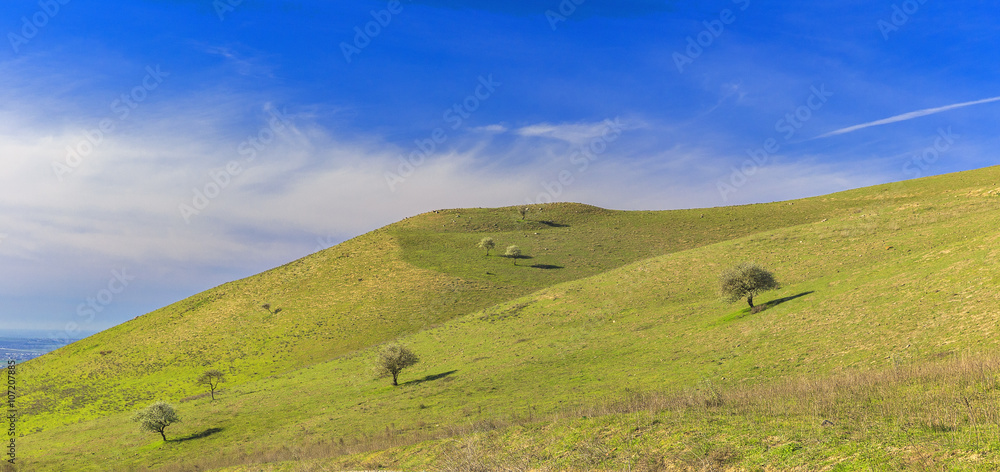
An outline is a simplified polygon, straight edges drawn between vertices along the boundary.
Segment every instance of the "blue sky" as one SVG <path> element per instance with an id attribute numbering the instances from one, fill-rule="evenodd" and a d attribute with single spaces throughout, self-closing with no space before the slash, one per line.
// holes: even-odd
<path id="1" fill-rule="evenodd" d="M 784 200 L 996 164 L 998 96 L 1000 14 L 984 2 L 897 1 L 781 2 L 726 0 L 690 3 L 640 0 L 486 1 L 445 0 L 322 2 L 231 0 L 104 2 L 46 0 L 5 3 L 0 19 L 0 157 L 0 265 L 0 329 L 37 329 L 61 336 L 101 330 L 216 285 L 259 272 L 408 216 L 439 208 L 515 205 L 528 202 L 573 201 L 620 209 L 674 209 Z"/>

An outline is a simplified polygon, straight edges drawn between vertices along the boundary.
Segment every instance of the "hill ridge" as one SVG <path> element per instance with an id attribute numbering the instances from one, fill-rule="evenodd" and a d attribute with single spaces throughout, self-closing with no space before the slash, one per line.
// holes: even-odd
<path id="1" fill-rule="evenodd" d="M 304 352 L 301 358 L 291 359 L 284 369 L 261 372 L 254 376 L 247 374 L 226 387 L 240 398 L 255 395 L 248 391 L 272 391 L 283 379 L 286 381 L 297 376 L 320 375 L 316 372 L 324 372 L 331 380 L 347 375 L 353 379 L 356 374 L 346 374 L 364 363 L 373 346 L 406 333 L 415 333 L 402 339 L 411 343 L 414 339 L 426 339 L 417 345 L 434 352 L 449 352 L 442 346 L 452 345 L 455 353 L 470 348 L 458 349 L 454 341 L 440 331 L 443 328 L 425 329 L 437 325 L 452 327 L 456 325 L 473 326 L 477 317 L 498 317 L 494 322 L 507 324 L 514 335 L 528 340 L 513 345 L 536 346 L 532 339 L 545 339 L 545 328 L 556 320 L 543 316 L 546 310 L 565 310 L 568 305 L 579 316 L 590 313 L 582 328 L 564 327 L 551 332 L 563 333 L 553 338 L 554 348 L 544 344 L 534 347 L 535 351 L 518 348 L 516 350 L 550 359 L 546 365 L 557 369 L 567 380 L 571 374 L 559 362 L 568 362 L 565 355 L 552 357 L 561 346 L 567 349 L 589 336 L 599 326 L 614 326 L 617 331 L 622 325 L 630 326 L 629 336 L 648 336 L 660 329 L 647 321 L 636 321 L 637 317 L 658 313 L 663 319 L 682 324 L 690 312 L 719 309 L 713 295 L 705 301 L 706 292 L 711 292 L 712 272 L 722 266 L 721 261 L 736 261 L 736 255 L 751 253 L 770 265 L 780 268 L 795 261 L 796 273 L 785 273 L 789 291 L 775 294 L 776 299 L 811 291 L 813 293 L 763 312 L 769 315 L 786 312 L 792 306 L 801 307 L 803 303 L 824 300 L 834 304 L 826 296 L 832 291 L 846 287 L 844 280 L 833 276 L 840 270 L 850 270 L 857 272 L 865 266 L 905 260 L 909 263 L 917 259 L 897 259 L 916 250 L 928 261 L 938 257 L 927 250 L 942 243 L 913 232 L 920 231 L 938 231 L 943 228 L 950 231 L 965 231 L 959 234 L 971 235 L 995 214 L 996 204 L 989 196 L 964 196 L 982 190 L 987 193 L 990 188 L 996 188 L 998 167 L 952 177 L 932 178 L 890 188 L 859 189 L 805 200 L 740 207 L 737 211 L 728 207 L 721 210 L 682 210 L 673 212 L 620 212 L 615 210 L 601 210 L 606 219 L 573 220 L 573 214 L 565 213 L 562 220 L 550 220 L 567 226 L 547 226 L 536 233 L 533 228 L 526 235 L 524 229 L 493 234 L 513 242 L 523 242 L 522 245 L 532 249 L 528 252 L 536 257 L 530 261 L 554 265 L 562 261 L 564 269 L 536 269 L 523 265 L 515 266 L 507 258 L 486 258 L 473 245 L 485 233 L 452 231 L 465 223 L 458 221 L 457 214 L 467 215 L 461 217 L 489 220 L 489 218 L 505 218 L 504 224 L 515 227 L 523 224 L 517 221 L 517 215 L 510 215 L 510 209 L 460 209 L 436 214 L 437 219 L 422 228 L 418 219 L 408 222 L 408 227 L 388 226 L 351 240 L 350 248 L 370 249 L 376 254 L 395 253 L 398 259 L 386 260 L 391 267 L 374 267 L 369 261 L 361 261 L 362 268 L 370 268 L 376 276 L 387 276 L 393 269 L 407 274 L 420 274 L 421 280 L 435 280 L 433 287 L 404 287 L 414 293 L 402 296 L 404 300 L 421 300 L 413 294 L 433 294 L 427 299 L 440 304 L 441 309 L 452 309 L 453 315 L 449 319 L 412 318 L 431 311 L 418 309 L 407 314 L 406 321 L 413 321 L 411 330 L 403 330 L 391 337 L 372 338 L 374 341 L 352 350 L 332 354 L 329 348 L 320 346 L 314 352 Z M 33 433 L 45 433 L 37 437 L 62 437 L 60 432 L 73 430 L 61 425 L 83 421 L 85 423 L 117 425 L 114 428 L 122 428 L 116 423 L 123 413 L 141 404 L 144 398 L 128 403 L 128 399 L 109 401 L 107 392 L 95 392 L 80 403 L 106 401 L 107 410 L 81 408 L 73 405 L 81 395 L 67 390 L 74 388 L 73 382 L 64 382 L 65 390 L 50 393 L 50 397 L 65 404 L 67 399 L 72 400 L 62 408 L 46 402 L 36 402 L 45 396 L 28 397 L 28 401 L 37 400 L 30 412 L 36 423 L 44 426 Z M 457 370 L 458 374 L 450 374 L 418 385 L 451 399 L 446 390 L 435 389 L 434 383 L 449 379 L 445 384 L 480 391 L 475 384 L 463 379 L 476 377 L 481 383 L 483 379 L 469 369 L 481 364 L 486 371 L 510 372 L 511 380 L 519 378 L 526 382 L 525 392 L 532 392 L 531 388 L 541 388 L 532 375 L 533 364 L 520 361 L 510 364 L 492 365 L 489 360 L 473 360 L 494 351 L 494 356 L 501 346 L 493 344 L 504 337 L 500 333 L 475 334 L 475 331 L 463 331 L 462 339 L 478 339 L 478 349 L 493 346 L 475 357 L 463 357 L 462 354 L 451 360 L 437 359 L 424 365 L 413 374 L 430 377 Z M 320 302 L 326 295 L 301 291 L 293 293 L 308 297 L 299 304 L 273 295 L 293 292 L 280 292 L 278 288 L 285 289 L 287 284 L 282 277 L 291 277 L 298 289 L 303 283 L 297 277 L 316 279 L 315 271 L 331 270 L 322 265 L 308 266 L 309 258 L 316 257 L 325 261 L 343 255 L 343 248 L 337 249 L 340 245 L 257 275 L 253 280 L 274 284 L 273 292 L 266 292 L 276 299 L 274 305 L 288 307 L 288 313 L 296 316 L 303 305 Z M 697 235 L 690 228 L 707 228 L 706 235 L 721 227 L 730 233 L 739 233 L 744 227 L 738 222 L 728 220 L 741 219 L 750 222 L 757 216 L 780 210 L 790 215 L 787 220 L 769 222 L 777 227 L 764 231 L 748 232 L 738 238 L 722 238 L 707 245 L 697 245 L 697 241 L 691 242 L 693 247 L 682 249 L 678 245 L 686 237 Z M 197 392 L 197 388 L 180 380 L 157 379 L 154 373 L 137 379 L 131 385 L 119 378 L 116 387 L 130 387 L 133 391 L 149 391 L 150 387 L 177 382 L 173 389 L 158 392 L 176 400 Z M 90 359 L 107 359 L 112 356 L 97 356 L 95 349 L 100 347 L 89 345 L 86 340 L 68 352 L 77 357 L 77 363 L 66 363 L 61 369 L 52 368 L 47 375 L 41 367 L 32 372 L 31 362 L 25 364 L 30 376 L 35 375 L 35 381 L 46 381 L 59 374 L 79 367 L 79 363 Z M 358 411 L 378 411 L 387 407 L 385 400 L 377 400 L 395 394 L 391 391 L 372 386 L 369 380 L 352 380 L 342 387 L 354 392 L 352 396 L 368 392 L 360 404 L 367 410 Z M 675 234 L 663 236 L 664 244 L 675 244 L 673 252 L 649 257 L 638 257 L 650 249 L 647 235 L 659 230 L 658 225 L 667 219 L 686 229 Z M 672 288 L 666 291 L 665 299 L 654 303 L 648 297 L 657 292 L 652 289 L 661 285 L 649 285 L 657 281 L 650 278 L 649 269 L 667 260 L 685 260 L 673 269 L 674 274 L 685 274 L 698 280 L 692 285 L 678 280 L 675 275 L 668 276 L 661 269 L 655 276 L 663 280 L 660 283 Z M 693 329 L 731 329 L 748 321 L 743 317 L 728 318 L 731 310 L 726 310 L 719 317 L 679 329 L 671 337 L 680 335 L 679 340 L 696 333 Z M 582 291 L 586 284 L 595 283 L 608 285 L 603 289 L 611 297 L 603 302 L 599 296 L 589 295 L 585 301 L 573 302 L 574 294 L 553 291 L 573 287 Z M 265 346 L 282 346 L 281 341 L 291 344 L 295 340 L 302 339 L 306 331 L 300 324 L 291 323 Z M 631 347 L 626 355 L 634 365 L 629 367 L 648 383 L 651 367 L 641 360 L 644 347 Z M 615 250 L 605 254 L 597 251 L 586 254 L 592 261 L 582 260 L 576 266 L 567 263 L 569 255 L 617 240 Z M 573 252 L 544 252 L 538 249 L 548 247 L 550 240 L 572 236 L 576 245 L 570 249 Z M 190 313 L 219 314 L 226 304 L 211 300 L 199 306 L 190 306 Z M 395 294 L 375 294 L 364 291 L 368 298 L 358 299 L 358 303 L 370 303 L 380 296 L 388 300 L 384 306 L 401 307 L 403 305 L 391 299 Z M 226 287 L 227 292 L 253 289 L 252 280 L 242 279 L 216 288 Z M 969 241 L 979 241 L 977 247 L 989 247 L 989 236 L 973 236 L 966 239 L 953 241 L 954 246 L 965 248 Z M 630 239 L 620 231 L 624 223 L 639 222 L 648 230 L 637 231 Z M 857 353 L 843 362 L 852 368 L 868 368 L 863 355 Z M 827 246 L 856 251 L 859 260 L 844 259 L 842 254 L 824 249 Z M 886 249 L 885 239 L 898 238 L 900 234 L 907 234 L 914 244 L 901 244 L 893 240 L 893 249 Z M 811 307 L 814 326 L 827 326 L 820 310 Z M 335 274 L 356 286 L 364 285 L 366 280 L 353 280 L 355 272 Z M 537 327 L 512 325 L 509 324 L 514 319 L 537 319 Z M 353 416 L 346 411 L 339 413 L 338 421 L 365 421 L 364 416 Z M 725 357 L 711 361 L 734 366 L 737 370 L 745 368 L 742 363 Z M 772 329 L 788 330 L 794 320 L 777 321 L 769 325 Z M 494 399 L 483 397 L 476 400 L 481 408 L 497 408 Z M 705 342 L 695 352 L 708 353 L 720 340 Z M 251 315 L 263 322 L 278 315 L 265 314 L 262 309 Z M 513 388 L 506 382 L 490 376 L 490 383 L 506 389 Z M 950 260 L 953 265 L 958 255 L 945 255 L 935 263 L 943 264 Z M 452 404 L 456 399 L 447 400 L 450 411 L 462 411 L 460 404 Z M 799 372 L 801 360 L 788 365 L 789 372 Z M 884 266 L 878 274 L 889 274 L 898 264 Z M 259 366 L 260 369 L 271 364 L 263 361 L 257 364 L 242 364 L 240 368 Z M 197 373 L 189 364 L 173 371 Z M 685 377 L 681 372 L 674 372 L 672 382 L 681 382 Z M 451 265 L 443 265 L 441 254 L 451 254 Z M 494 272 L 498 277 L 492 286 L 485 272 Z M 572 385 L 590 384 L 596 388 L 607 383 L 591 381 Z M 628 294 L 614 287 L 639 287 Z M 46 416 L 67 415 L 59 420 L 50 420 L 46 426 Z M 161 364 L 136 364 L 148 369 L 160 368 Z M 445 224 L 446 233 L 435 230 L 434 224 Z M 774 254 L 765 249 L 776 247 L 788 249 Z M 816 366 L 827 365 L 834 356 L 824 361 L 814 360 Z M 867 300 L 873 306 L 886 306 L 881 301 Z M 317 389 L 316 378 L 305 383 L 312 386 L 308 388 Z M 205 417 L 202 421 L 218 421 L 223 417 Z M 527 300 L 535 300 L 513 311 L 513 308 Z M 884 289 L 881 279 L 873 281 L 880 290 Z M 193 305 L 195 301 L 180 306 L 183 301 L 176 304 L 179 309 Z M 721 322 L 707 328 L 705 323 L 713 320 Z M 385 287 L 369 279 L 370 287 Z M 836 282 L 835 285 L 821 287 L 814 284 Z M 960 268 L 958 274 L 968 274 L 971 269 Z M 862 326 L 861 319 L 851 318 L 856 326 Z M 845 297 L 852 297 L 850 292 L 835 292 Z M 517 398 L 520 394 L 507 393 L 509 399 Z M 534 337 L 526 335 L 530 329 L 536 329 Z M 456 285 L 449 285 L 451 282 L 468 291 L 455 290 Z M 577 272 L 560 275 L 560 270 Z M 254 401 L 268 405 L 261 397 Z M 519 365 L 523 371 L 509 370 Z M 973 332 L 963 339 L 974 339 Z M 636 241 L 635 247 L 628 247 L 631 241 Z M 243 437 L 239 441 L 251 441 L 251 438 Z M 427 241 L 425 246 L 413 242 Z M 253 298 L 253 304 L 264 300 Z M 728 228 L 723 223 L 736 223 Z M 195 405 L 217 407 L 194 402 Z M 404 405 L 417 400 L 405 400 Z M 558 408 L 557 403 L 546 408 Z M 440 416 L 440 412 L 425 412 Z M 314 426 L 325 431 L 328 427 Z M 857 352 L 876 352 L 870 349 Z M 969 215 L 980 215 L 979 220 Z M 439 336 L 432 341 L 428 336 Z M 797 223 L 800 220 L 809 220 L 809 222 Z M 661 305 L 666 308 L 650 308 Z M 899 303 L 895 298 L 889 301 Z M 244 403 L 243 408 L 251 408 Z M 173 312 L 163 313 L 180 315 Z"/>

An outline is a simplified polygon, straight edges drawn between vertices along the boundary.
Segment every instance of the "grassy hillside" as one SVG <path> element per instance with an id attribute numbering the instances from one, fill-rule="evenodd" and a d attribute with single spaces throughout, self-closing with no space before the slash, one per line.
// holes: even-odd
<path id="1" fill-rule="evenodd" d="M 731 388 L 705 387 L 671 395 L 635 391 L 613 402 L 534 419 L 479 423 L 460 436 L 391 446 L 390 438 L 381 440 L 385 446 L 374 452 L 352 453 L 369 445 L 310 450 L 322 459 L 281 460 L 258 466 L 225 468 L 226 472 L 340 470 L 356 467 L 377 468 L 385 465 L 408 470 L 629 470 L 826 470 L 837 471 L 944 470 L 998 470 L 1000 403 L 996 374 L 1000 367 L 997 356 L 958 356 L 945 361 L 900 365 L 880 370 L 818 379 L 800 378 L 754 387 Z"/>
<path id="2" fill-rule="evenodd" d="M 29 431 L 74 422 L 133 407 L 155 398 L 179 399 L 197 392 L 191 381 L 201 370 L 214 366 L 229 374 L 230 386 L 328 359 L 467 312 L 488 302 L 501 287 L 478 281 L 466 281 L 413 267 L 399 260 L 398 248 L 391 236 L 382 231 L 360 237 L 339 246 L 264 273 L 217 287 L 73 344 L 24 365 L 26 395 L 22 398 Z M 266 302 L 283 310 L 275 315 L 260 306 Z"/>
<path id="3" fill-rule="evenodd" d="M 577 204 L 535 205 L 525 221 L 520 219 L 514 208 L 437 211 L 414 217 L 269 271 L 211 289 L 68 346 L 26 364 L 25 396 L 21 399 L 32 432 L 126 410 L 159 398 L 181 399 L 201 392 L 192 382 L 202 369 L 219 368 L 228 374 L 230 387 L 330 359 L 562 282 L 593 275 L 643 258 L 711 243 L 754 230 L 753 220 L 767 212 L 764 205 L 746 207 L 746 217 L 736 217 L 732 208 L 674 212 L 615 212 Z M 515 267 L 508 258 L 486 257 L 474 246 L 485 233 L 494 236 L 500 245 L 520 244 L 528 256 Z M 804 204 L 772 220 L 771 226 L 795 224 L 815 216 Z M 275 315 L 261 307 L 266 303 L 283 310 Z"/>
<path id="4" fill-rule="evenodd" d="M 989 353 L 997 350 L 999 169 L 992 168 L 792 202 L 677 212 L 615 212 L 577 205 L 546 205 L 519 222 L 511 209 L 442 211 L 412 218 L 264 274 L 217 288 L 23 365 L 33 408 L 22 423 L 31 433 L 20 442 L 29 470 L 55 470 L 72 459 L 78 470 L 202 470 L 248 462 L 340 452 L 366 445 L 376 448 L 461 432 L 471 424 L 522 424 L 477 436 L 489 441 L 534 445 L 519 460 L 574 466 L 575 443 L 555 441 L 564 432 L 578 431 L 580 437 L 621 437 L 621 423 L 636 427 L 628 414 L 593 420 L 563 418 L 547 429 L 530 420 L 578 410 L 638 391 L 656 391 L 667 397 L 693 392 L 738 392 L 782 382 L 813 382 L 902 365 L 922 365 L 962 353 Z M 656 407 L 644 412 L 642 450 L 662 459 L 676 444 L 698 446 L 695 440 L 676 441 L 683 431 L 699 430 L 722 449 L 749 450 L 740 438 L 797 432 L 827 412 L 793 407 L 783 421 L 775 407 L 723 406 L 711 411 Z M 780 458 L 760 452 L 726 459 L 730 463 L 814 464 L 815 457 L 836 454 L 842 464 L 863 466 L 882 456 L 863 453 L 870 446 L 893 458 L 917 449 L 940 454 L 939 436 L 966 434 L 969 423 L 938 421 L 948 429 L 907 438 L 914 444 L 893 444 L 883 435 L 858 436 L 858 429 L 838 430 L 842 441 L 799 442 Z M 154 397 L 176 402 L 197 391 L 188 381 L 221 358 L 234 379 L 215 403 L 201 397 L 178 404 L 185 422 L 175 426 L 171 443 L 137 432 L 129 413 Z M 750 258 L 774 269 L 785 287 L 762 298 L 771 308 L 755 314 L 716 299 L 714 281 L 720 269 Z M 402 340 L 421 355 L 422 363 L 404 374 L 405 384 L 395 389 L 369 375 L 374 344 L 407 332 Z M 324 464 L 429 466 L 451 456 L 449 442 L 440 440 L 378 454 L 319 460 Z M 514 266 L 509 260 L 483 257 L 473 246 L 483 234 L 495 237 L 500 245 L 520 244 L 531 257 Z M 913 383 L 887 384 L 878 398 L 859 396 L 866 402 L 885 402 L 947 378 L 914 376 Z M 146 341 L 166 331 L 182 348 Z M 996 464 L 992 445 L 979 455 L 977 463 Z M 264 301 L 285 309 L 275 316 L 255 307 Z M 759 429 L 740 428 L 751 410 Z M 967 404 L 992 399 L 989 389 Z M 797 405 L 795 392 L 787 393 L 789 405 Z M 870 420 L 864 428 L 880 431 Z"/>

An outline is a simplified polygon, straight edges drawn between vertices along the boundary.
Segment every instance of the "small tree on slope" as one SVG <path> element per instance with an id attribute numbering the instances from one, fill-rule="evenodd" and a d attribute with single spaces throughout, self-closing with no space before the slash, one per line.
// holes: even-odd
<path id="1" fill-rule="evenodd" d="M 723 272 L 719 278 L 719 285 L 720 293 L 731 303 L 745 298 L 750 307 L 754 308 L 753 300 L 754 296 L 762 292 L 779 288 L 779 284 L 771 272 L 754 263 L 750 262 L 740 264 Z"/>
<path id="2" fill-rule="evenodd" d="M 390 344 L 382 349 L 379 353 L 376 362 L 376 372 L 379 377 L 392 377 L 392 385 L 397 386 L 399 373 L 404 369 L 414 365 L 419 362 L 419 358 L 411 351 L 406 347 L 395 344 Z"/>
<path id="3" fill-rule="evenodd" d="M 218 387 L 221 382 L 225 381 L 224 374 L 220 371 L 216 369 L 210 369 L 201 375 L 196 381 L 197 384 L 205 386 L 210 389 L 212 399 L 214 402 L 214 392 Z"/>
<path id="4" fill-rule="evenodd" d="M 489 252 L 496 246 L 494 239 L 491 237 L 485 237 L 480 240 L 478 247 L 486 250 L 486 255 L 488 258 Z"/>
<path id="5" fill-rule="evenodd" d="M 133 417 L 133 421 L 140 423 L 140 430 L 160 433 L 164 441 L 166 441 L 165 432 L 165 428 L 174 423 L 180 422 L 180 418 L 174 409 L 170 404 L 163 402 L 156 402 L 145 409 L 137 412 Z"/>
<path id="6" fill-rule="evenodd" d="M 522 256 L 522 252 L 520 248 L 516 245 L 512 245 L 506 248 L 505 254 L 505 258 L 506 257 L 513 259 L 515 266 L 517 263 L 517 259 Z"/>

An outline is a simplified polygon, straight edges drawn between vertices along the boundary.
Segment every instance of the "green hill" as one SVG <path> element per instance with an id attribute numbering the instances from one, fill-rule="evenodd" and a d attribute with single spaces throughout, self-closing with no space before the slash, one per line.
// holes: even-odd
<path id="1" fill-rule="evenodd" d="M 522 221 L 513 208 L 446 210 L 410 218 L 270 271 L 212 289 L 24 364 L 20 450 L 24 470 L 121 470 L 211 470 L 233 465 L 294 459 L 267 470 L 314 470 L 305 467 L 350 466 L 439 467 L 472 450 L 457 447 L 455 437 L 503 446 L 477 456 L 480 461 L 516 459 L 531 465 L 558 464 L 562 468 L 623 468 L 621 464 L 758 465 L 866 468 L 917 453 L 986 469 L 999 462 L 997 434 L 1000 415 L 974 414 L 996 399 L 995 387 L 958 373 L 952 384 L 970 386 L 951 421 L 905 436 L 882 433 L 917 421 L 927 409 L 882 408 L 883 414 L 860 422 L 867 405 L 920 397 L 914 392 L 947 390 L 947 378 L 878 374 L 902 366 L 928 366 L 997 352 L 999 167 L 786 202 L 685 211 L 621 212 L 574 204 L 536 205 Z M 751 259 L 773 269 L 784 287 L 761 298 L 770 308 L 757 314 L 717 300 L 714 283 L 722 268 Z M 792 385 L 837 385 L 837 379 L 861 375 L 886 380 L 878 398 L 845 392 L 846 405 L 810 408 Z M 372 376 L 369 369 L 376 345 L 397 338 L 420 354 L 422 362 L 402 375 L 403 386 L 393 388 Z M 185 422 L 170 427 L 166 445 L 128 421 L 132 411 L 157 399 L 175 402 Z M 646 408 L 638 427 L 636 414 L 577 414 L 640 392 L 657 392 L 663 408 Z M 486 235 L 523 248 L 530 259 L 486 258 L 474 243 Z M 215 402 L 201 396 L 192 379 L 211 366 L 230 377 Z M 790 407 L 748 407 L 753 401 L 703 401 L 707 398 L 755 398 L 749 391 L 785 384 L 769 397 Z M 832 427 L 807 426 L 834 414 L 855 416 Z M 589 443 L 592 453 L 581 454 L 571 437 Z M 260 307 L 264 302 L 283 310 L 275 315 Z M 698 397 L 692 406 L 675 399 Z"/>

